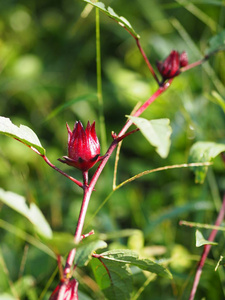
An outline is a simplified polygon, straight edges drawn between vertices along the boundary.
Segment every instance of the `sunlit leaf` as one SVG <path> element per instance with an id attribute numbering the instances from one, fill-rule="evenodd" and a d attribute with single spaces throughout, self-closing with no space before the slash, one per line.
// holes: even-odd
<path id="1" fill-rule="evenodd" d="M 212 52 L 216 50 L 225 49 L 225 30 L 222 31 L 216 35 L 212 37 L 209 41 L 209 44 L 208 53 Z"/>
<path id="2" fill-rule="evenodd" d="M 34 132 L 28 127 L 23 125 L 17 126 L 13 124 L 9 118 L 1 117 L 0 118 L 0 134 L 3 134 L 18 140 L 28 146 L 36 150 L 36 152 L 40 153 L 41 155 L 45 155 L 45 150 L 42 146 L 38 138 Z"/>
<path id="3" fill-rule="evenodd" d="M 36 232 L 43 236 L 49 239 L 52 235 L 52 231 L 50 227 L 50 226 L 42 213 L 35 203 L 31 203 L 28 205 L 24 197 L 12 192 L 4 191 L 4 190 L 0 188 L 0 200 L 7 205 L 25 217 L 34 225 L 34 230 L 35 228 Z"/>
<path id="4" fill-rule="evenodd" d="M 211 242 L 205 239 L 202 234 L 199 230 L 196 230 L 196 247 L 199 247 L 205 245 L 216 245 L 219 244 L 215 242 Z"/>
<path id="5" fill-rule="evenodd" d="M 201 162 L 209 162 L 214 158 L 221 153 L 225 151 L 225 144 L 216 143 L 212 142 L 197 142 L 192 146 L 190 150 L 188 162 L 190 163 Z M 193 170 L 195 174 L 195 181 L 198 183 L 203 183 L 208 169 L 208 166 L 200 166 L 198 167 L 192 167 Z"/>
<path id="6" fill-rule="evenodd" d="M 75 258 L 75 264 L 79 266 L 80 267 L 87 265 L 91 258 L 92 253 L 97 250 L 100 249 L 105 248 L 107 247 L 107 243 L 101 240 L 98 240 L 91 242 L 88 244 L 84 244 L 84 246 L 79 247 L 77 250 Z M 82 243 L 81 244 L 82 246 Z"/>
<path id="7" fill-rule="evenodd" d="M 91 0 L 83 0 L 83 1 L 92 5 L 98 8 L 107 15 L 114 20 L 120 24 L 118 25 L 122 25 L 121 26 L 126 28 L 131 34 L 137 38 L 140 38 L 140 36 L 136 33 L 128 20 L 121 16 L 120 16 L 117 14 L 115 12 L 111 7 L 106 8 L 104 3 L 100 2 L 93 3 Z"/>
<path id="8" fill-rule="evenodd" d="M 128 264 L 136 266 L 143 270 L 151 272 L 164 277 L 171 278 L 172 278 L 172 276 L 170 272 L 163 266 L 162 265 L 157 263 L 152 260 L 148 259 L 141 259 L 139 258 L 137 253 L 131 250 L 123 249 L 117 249 L 109 251 L 108 251 L 101 254 L 101 259 L 115 261 L 119 262 L 123 264 Z"/>
<path id="9" fill-rule="evenodd" d="M 138 117 L 128 116 L 131 120 L 140 130 L 145 137 L 149 142 L 149 143 L 155 147 L 157 152 L 160 156 L 164 158 L 168 155 L 171 143 L 170 138 L 172 131 L 170 124 L 170 120 L 168 119 L 162 119 L 150 120 L 150 121 L 143 118 Z"/>

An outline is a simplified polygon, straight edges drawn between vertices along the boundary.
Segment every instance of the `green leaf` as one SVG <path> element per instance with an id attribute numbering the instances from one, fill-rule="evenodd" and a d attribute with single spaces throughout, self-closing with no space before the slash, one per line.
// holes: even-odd
<path id="1" fill-rule="evenodd" d="M 105 295 L 107 299 L 112 300 L 118 299 L 129 300 L 131 299 L 132 287 L 132 278 L 130 270 L 126 264 L 121 264 L 120 262 L 107 260 L 103 259 L 103 263 L 98 259 L 91 259 L 91 266 L 97 283 Z"/>
<path id="2" fill-rule="evenodd" d="M 225 112 L 225 99 L 223 98 L 222 97 L 222 96 L 215 91 L 212 91 L 212 98 L 213 102 L 214 102 L 220 106 L 223 110 L 224 114 Z"/>
<path id="3" fill-rule="evenodd" d="M 67 108 L 80 101 L 86 100 L 88 101 L 92 99 L 97 99 L 97 95 L 95 94 L 86 94 L 88 95 L 83 95 L 76 97 L 76 98 L 64 103 L 61 105 L 55 108 L 48 116 L 46 121 L 48 121 L 52 118 L 56 116 L 61 112 Z"/>
<path id="4" fill-rule="evenodd" d="M 209 40 L 209 44 L 208 53 L 215 52 L 213 51 L 219 50 L 223 50 L 225 47 L 225 30 L 222 30 L 221 32 L 214 36 Z"/>
<path id="5" fill-rule="evenodd" d="M 118 22 L 118 24 L 125 28 L 135 37 L 139 39 L 140 37 L 134 30 L 129 21 L 123 17 L 116 14 L 114 10 L 110 7 L 106 8 L 104 3 L 100 2 L 93 3 L 91 0 L 82 0 L 85 2 L 91 4 L 91 5 L 96 7 L 100 9 L 99 10 L 103 12 L 108 16 L 117 22 Z"/>
<path id="6" fill-rule="evenodd" d="M 139 267 L 141 269 L 161 276 L 166 277 L 171 279 L 172 277 L 171 273 L 166 268 L 159 264 L 149 259 L 139 259 L 138 254 L 135 252 L 131 250 L 123 249 L 115 249 L 117 250 L 113 250 L 105 252 L 101 254 L 101 258 L 105 260 L 117 261 L 123 264 L 128 264 Z"/>
<path id="7" fill-rule="evenodd" d="M 170 146 L 171 143 L 170 138 L 172 131 L 172 129 L 169 124 L 170 124 L 170 120 L 168 119 L 162 119 L 150 120 L 150 121 L 143 118 L 138 117 L 128 116 L 128 117 L 140 130 L 145 137 L 149 142 L 149 143 L 155 147 L 156 147 L 156 151 L 162 158 L 166 158 L 169 152 Z"/>
<path id="8" fill-rule="evenodd" d="M 101 240 L 97 240 L 86 244 L 85 244 L 77 249 L 76 255 L 75 258 L 75 264 L 80 267 L 86 266 L 91 259 L 92 258 L 91 256 L 95 250 L 105 248 L 107 247 L 107 243 Z M 82 244 L 83 243 L 79 244 L 82 245 Z"/>
<path id="9" fill-rule="evenodd" d="M 136 266 L 141 269 L 147 271 L 169 278 L 173 278 L 171 274 L 166 268 L 161 265 L 156 263 L 149 259 L 139 259 L 138 255 L 133 251 L 125 249 L 118 249 L 116 250 L 108 251 L 101 254 L 97 256 L 97 259 L 92 259 L 91 264 L 96 280 L 100 288 L 108 299 L 112 300 L 117 299 L 131 299 L 132 285 L 132 278 L 130 270 L 128 267 L 128 265 Z"/>
<path id="10" fill-rule="evenodd" d="M 62 256 L 66 255 L 69 251 L 78 246 L 74 241 L 74 236 L 71 234 L 63 232 L 53 232 L 53 234 L 51 238 L 46 238 L 42 236 L 40 236 L 41 241 L 49 247 L 56 255 L 60 255 Z"/>
<path id="11" fill-rule="evenodd" d="M 221 144 L 212 142 L 197 142 L 191 147 L 188 160 L 189 163 L 204 162 L 202 163 L 209 162 L 214 158 L 221 153 L 225 151 L 225 144 Z M 196 183 L 203 183 L 208 169 L 208 166 L 201 166 L 197 167 L 192 167 L 193 172 L 194 171 L 195 175 L 195 179 Z"/>
<path id="12" fill-rule="evenodd" d="M 15 193 L 6 191 L 0 188 L 0 200 L 7 205 L 28 219 L 34 226 L 35 231 L 41 235 L 49 239 L 52 235 L 52 231 L 49 224 L 40 210 L 36 205 L 35 203 L 30 203 L 30 205 L 27 204 L 25 198 Z"/>
<path id="13" fill-rule="evenodd" d="M 211 242 L 205 239 L 202 234 L 199 230 L 196 230 L 196 247 L 199 247 L 205 245 L 216 245 L 219 244 L 215 242 Z"/>
<path id="14" fill-rule="evenodd" d="M 34 132 L 28 127 L 23 125 L 21 125 L 18 127 L 12 123 L 10 119 L 4 117 L 0 117 L 0 133 L 8 136 L 18 140 L 37 152 L 39 154 L 43 155 L 45 154 L 45 150 L 42 146 L 38 138 Z"/>
<path id="15" fill-rule="evenodd" d="M 81 300 L 94 300 L 88 296 L 82 292 L 83 291 L 78 290 L 78 299 Z"/>

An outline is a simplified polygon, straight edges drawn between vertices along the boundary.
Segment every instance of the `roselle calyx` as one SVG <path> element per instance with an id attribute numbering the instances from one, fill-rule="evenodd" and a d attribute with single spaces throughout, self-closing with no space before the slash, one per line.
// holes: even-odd
<path id="1" fill-rule="evenodd" d="M 63 300 L 78 300 L 78 281 L 77 283 L 76 279 L 72 279 L 66 283 L 61 283 L 58 285 L 57 286 L 51 295 L 49 299 L 50 300 L 57 300 L 59 294 L 60 288 L 62 284 L 66 285 L 66 288 L 63 295 Z"/>
<path id="2" fill-rule="evenodd" d="M 68 137 L 68 156 L 63 156 L 64 160 L 60 159 L 58 160 L 62 162 L 79 169 L 84 172 L 90 169 L 95 164 L 103 158 L 100 155 L 100 145 L 95 129 L 95 122 L 93 122 L 91 126 L 89 121 L 88 121 L 86 129 L 84 129 L 82 123 L 79 121 L 77 121 L 72 132 L 68 124 L 67 123 Z"/>
<path id="3" fill-rule="evenodd" d="M 170 79 L 180 74 L 180 69 L 188 65 L 188 61 L 187 54 L 184 50 L 180 55 L 178 51 L 173 50 L 170 54 L 165 60 L 161 62 L 157 62 L 157 67 L 159 71 L 163 78 L 163 81 Z"/>

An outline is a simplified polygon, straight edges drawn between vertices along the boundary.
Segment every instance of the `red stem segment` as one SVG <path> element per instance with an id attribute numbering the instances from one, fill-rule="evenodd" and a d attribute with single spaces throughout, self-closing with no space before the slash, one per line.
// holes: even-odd
<path id="1" fill-rule="evenodd" d="M 139 49 L 149 69 L 152 75 L 158 84 L 159 86 L 160 84 L 160 82 L 153 68 L 146 55 L 142 47 L 141 47 L 139 39 L 133 36 L 133 35 L 131 35 L 135 38 L 137 46 Z"/>
<path id="2" fill-rule="evenodd" d="M 47 164 L 55 170 L 62 174 L 63 175 L 68 178 L 76 184 L 81 187 L 84 188 L 83 185 L 83 183 L 77 180 L 71 176 L 70 176 L 58 168 L 50 162 L 48 158 L 44 155 L 41 155 L 43 159 L 44 159 Z"/>
<path id="3" fill-rule="evenodd" d="M 205 245 L 204 248 L 201 258 L 201 259 L 198 265 L 193 285 L 189 299 L 189 300 L 193 300 L 195 296 L 200 279 L 203 267 L 207 258 L 207 257 L 212 245 Z M 215 223 L 215 226 L 220 226 L 224 218 L 225 214 L 225 193 L 224 195 L 222 205 L 219 214 Z M 208 240 L 211 242 L 214 241 L 216 235 L 218 230 L 214 229 L 211 233 Z"/>

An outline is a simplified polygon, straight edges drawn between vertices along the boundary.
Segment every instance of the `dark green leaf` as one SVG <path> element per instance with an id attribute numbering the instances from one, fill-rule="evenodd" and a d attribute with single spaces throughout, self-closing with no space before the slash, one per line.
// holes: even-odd
<path id="1" fill-rule="evenodd" d="M 225 151 L 225 144 L 221 144 L 212 142 L 197 142 L 192 146 L 190 150 L 188 162 L 191 163 L 204 162 L 202 163 L 209 162 L 214 158 L 221 153 Z M 198 167 L 192 167 L 192 168 L 195 173 L 195 181 L 198 183 L 203 183 L 208 169 L 208 166 L 200 166 Z"/>
<path id="2" fill-rule="evenodd" d="M 126 264 L 121 264 L 120 262 L 102 259 L 103 263 L 98 259 L 92 259 L 91 264 L 94 275 L 98 285 L 105 295 L 107 299 L 112 300 L 118 299 L 129 300 L 131 299 L 132 287 L 132 280 L 131 273 L 129 269 Z"/>
<path id="3" fill-rule="evenodd" d="M 140 37 L 134 30 L 128 20 L 121 16 L 117 15 L 111 7 L 106 8 L 104 3 L 100 2 L 93 3 L 91 0 L 83 0 L 83 1 L 92 5 L 98 8 L 107 15 L 114 20 L 120 25 L 128 30 L 131 34 L 137 38 L 141 38 Z"/>
<path id="4" fill-rule="evenodd" d="M 212 37 L 209 41 L 209 46 L 208 53 L 210 53 L 214 51 L 219 50 L 225 49 L 225 30 L 222 31 L 218 34 Z"/>
<path id="5" fill-rule="evenodd" d="M 150 121 L 143 118 L 138 117 L 128 116 L 131 121 L 137 126 L 145 137 L 149 142 L 149 143 L 155 147 L 157 152 L 160 156 L 164 158 L 168 155 L 170 147 L 171 142 L 170 140 L 170 136 L 172 132 L 172 130 L 169 124 L 170 124 L 170 120 L 168 119 L 162 119 L 150 120 Z"/>
<path id="6" fill-rule="evenodd" d="M 143 270 L 145 270 L 158 275 L 169 278 L 173 278 L 170 272 L 166 268 L 159 264 L 149 259 L 139 259 L 138 254 L 135 252 L 130 250 L 124 249 L 118 249 L 120 250 L 115 249 L 117 250 L 108 251 L 101 254 L 101 258 L 105 260 L 117 261 L 123 264 L 128 264 L 136 266 Z"/>
<path id="7" fill-rule="evenodd" d="M 199 230 L 196 230 L 196 247 L 199 247 L 205 245 L 216 245 L 219 244 L 215 242 L 211 242 L 205 239 L 202 234 Z"/>
<path id="8" fill-rule="evenodd" d="M 42 146 L 38 138 L 34 132 L 28 127 L 23 125 L 21 125 L 18 127 L 12 123 L 10 119 L 4 117 L 0 117 L 0 133 L 11 137 L 18 140 L 28 146 L 36 150 L 39 154 L 43 155 L 45 154 L 45 150 Z"/>
<path id="9" fill-rule="evenodd" d="M 75 260 L 75 264 L 79 266 L 80 267 L 87 265 L 91 258 L 92 253 L 98 249 L 106 248 L 107 246 L 107 245 L 104 241 L 100 240 L 96 240 L 96 241 L 91 242 L 88 244 L 84 244 L 83 247 L 81 242 L 80 246 L 81 245 L 77 250 Z"/>
<path id="10" fill-rule="evenodd" d="M 40 210 L 36 205 L 35 203 L 30 203 L 30 205 L 27 204 L 25 198 L 19 195 L 12 192 L 8 192 L 3 190 L 4 189 L 0 189 L 0 200 L 7 205 L 25 217 L 33 224 L 36 231 L 38 233 L 43 236 L 49 239 L 52 235 L 52 231 L 49 224 Z"/>

